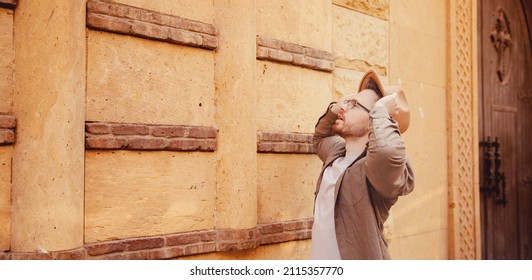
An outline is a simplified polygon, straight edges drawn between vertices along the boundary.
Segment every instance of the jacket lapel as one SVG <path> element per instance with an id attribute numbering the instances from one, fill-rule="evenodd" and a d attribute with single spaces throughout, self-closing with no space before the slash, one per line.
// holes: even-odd
<path id="1" fill-rule="evenodd" d="M 333 152 L 327 159 L 323 166 L 319 177 L 317 183 L 315 191 L 315 197 L 317 196 L 321 183 L 322 177 L 323 179 L 323 174 L 326 168 L 330 166 L 335 160 L 341 156 L 345 156 L 346 150 L 345 151 L 345 146 L 344 146 L 339 149 Z"/>
<path id="2" fill-rule="evenodd" d="M 361 159 L 365 157 L 367 152 L 367 149 L 366 149 L 348 166 L 340 176 L 340 177 L 337 181 L 335 187 L 334 200 L 336 205 L 336 203 L 337 197 L 345 175 L 347 170 L 350 168 L 357 162 Z"/>

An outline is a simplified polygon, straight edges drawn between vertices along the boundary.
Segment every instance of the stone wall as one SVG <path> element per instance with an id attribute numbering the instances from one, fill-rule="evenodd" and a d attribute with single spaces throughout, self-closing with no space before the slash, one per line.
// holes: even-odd
<path id="1" fill-rule="evenodd" d="M 84 142 L 86 61 L 85 12 L 86 2 L 81 0 L 69 1 L 19 1 L 13 11 L 13 29 L 7 31 L 13 34 L 14 50 L 13 113 L 16 118 L 16 141 L 13 147 L 12 168 L 10 252 L 43 252 L 67 250 L 83 246 L 84 164 Z"/>
<path id="2" fill-rule="evenodd" d="M 351 1 L 339 0 L 201 1 L 94 0 L 50 1 L 40 6 L 28 1 L 0 0 L 0 259 L 308 259 L 315 185 L 321 165 L 310 143 L 315 123 L 332 100 L 355 92 L 362 74 L 369 69 L 375 69 L 386 83 L 404 87 L 412 112 L 411 128 L 403 135 L 416 173 L 416 190 L 395 205 L 384 230 L 394 259 L 448 259 L 448 190 L 447 127 L 448 15 L 450 7 L 442 1 L 400 0 Z M 34 23 L 49 21 L 55 29 Z"/>
<path id="3" fill-rule="evenodd" d="M 180 232 L 191 235 L 213 231 L 212 239 L 198 242 L 188 249 L 187 244 L 177 247 L 165 243 L 141 251 L 121 250 L 126 253 L 107 252 L 99 257 L 153 258 L 154 254 L 160 257 L 171 258 L 194 254 L 240 250 L 309 238 L 309 227 L 303 227 L 305 234 L 282 234 L 282 223 L 305 223 L 311 217 L 313 178 L 315 174 L 307 169 L 296 177 L 276 173 L 301 166 L 308 167 L 310 162 L 316 162 L 309 147 L 313 123 L 306 118 L 291 113 L 292 127 L 281 127 L 289 123 L 280 116 L 271 116 L 274 96 L 279 96 L 284 105 L 297 107 L 298 89 L 286 95 L 288 81 L 260 93 L 268 85 L 252 87 L 259 97 L 253 107 L 229 108 L 228 114 L 247 111 L 258 118 L 258 127 L 248 126 L 253 129 L 253 154 L 244 154 L 247 159 L 257 158 L 257 181 L 251 183 L 256 186 L 256 202 L 240 209 L 216 210 L 215 204 L 231 205 L 236 198 L 232 192 L 221 191 L 216 188 L 223 183 L 224 177 L 212 171 L 227 168 L 217 158 L 224 154 L 222 160 L 235 161 L 239 143 L 223 139 L 228 130 L 215 114 L 224 109 L 222 104 L 216 108 L 215 85 L 221 81 L 216 79 L 215 59 L 225 42 L 219 39 L 220 27 L 211 24 L 216 6 L 204 6 L 203 16 L 194 12 L 194 18 L 187 18 L 187 14 L 178 13 L 180 7 L 167 7 L 163 10 L 151 9 L 144 3 L 90 1 L 88 5 L 88 61 L 86 147 L 91 150 L 86 152 L 85 242 L 98 246 L 115 239 L 134 242 L 147 236 L 161 235 L 163 239 Z M 295 71 L 305 76 L 315 73 L 316 77 L 327 77 L 333 69 L 332 54 L 326 51 L 295 43 L 285 43 L 277 39 L 263 37 L 252 33 L 253 44 L 239 46 L 252 53 L 253 65 L 261 61 L 273 68 L 278 67 L 290 76 Z M 249 231 L 247 236 L 235 237 L 235 247 L 220 245 L 221 231 Z M 234 174 L 225 179 L 239 194 L 243 189 L 237 185 L 242 175 Z M 258 67 L 252 77 L 281 74 Z M 275 52 L 294 55 L 295 63 L 278 59 Z M 280 150 L 271 142 L 280 137 L 284 146 Z M 293 185 L 301 191 L 284 193 L 281 190 Z M 178 40 L 172 34 L 178 31 L 187 35 Z M 228 213 L 230 220 L 217 224 L 216 219 L 222 220 Z M 261 56 L 260 48 L 266 48 L 266 56 Z M 303 200 L 296 198 L 300 193 L 306 193 Z M 196 138 L 206 131 L 208 138 Z M 213 42 L 205 46 L 205 37 Z M 279 208 L 279 198 L 286 202 Z M 268 156 L 278 152 L 286 155 Z M 276 224 L 281 225 L 281 230 L 274 229 Z M 306 121 L 304 128 L 297 122 Z M 248 203 L 254 198 L 243 197 Z M 266 239 L 263 234 L 275 234 Z M 287 157 L 279 165 L 280 157 Z M 320 104 L 327 104 L 329 100 L 325 99 Z M 299 82 L 306 82 L 312 79 L 306 78 Z M 302 156 L 290 156 L 293 152 Z M 259 79 L 271 83 L 267 78 Z M 225 121 L 229 116 L 221 116 Z M 257 77 L 250 81 L 256 83 Z"/>
<path id="4" fill-rule="evenodd" d="M 185 2 L 174 3 L 163 10 L 148 9 L 148 1 L 130 1 L 112 2 L 88 1 L 87 12 L 88 61 L 86 146 L 88 150 L 85 157 L 86 168 L 85 187 L 85 243 L 92 243 L 185 232 L 212 230 L 215 226 L 216 170 L 215 154 L 217 131 L 215 127 L 214 84 L 214 50 L 217 45 L 217 32 L 212 23 L 213 6 L 203 6 L 200 18 L 210 18 L 210 22 L 203 22 L 173 14 L 187 7 Z M 201 11 L 196 7 L 194 13 Z"/>
<path id="5" fill-rule="evenodd" d="M 10 216 L 11 210 L 11 170 L 12 146 L 15 141 L 15 135 L 16 119 L 13 114 L 13 79 L 14 57 L 13 32 L 13 12 L 16 2 L 11 0 L 2 0 L 0 3 L 0 97 L 0 251 L 5 251 L 10 249 L 10 232 L 11 220 Z"/>

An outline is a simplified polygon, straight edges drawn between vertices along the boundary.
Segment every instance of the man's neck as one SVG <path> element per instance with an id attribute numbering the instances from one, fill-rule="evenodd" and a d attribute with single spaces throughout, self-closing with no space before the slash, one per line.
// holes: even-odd
<path id="1" fill-rule="evenodd" d="M 352 138 L 345 139 L 346 143 L 346 153 L 362 153 L 366 148 L 368 140 L 368 135 L 366 135 L 362 137 Z"/>

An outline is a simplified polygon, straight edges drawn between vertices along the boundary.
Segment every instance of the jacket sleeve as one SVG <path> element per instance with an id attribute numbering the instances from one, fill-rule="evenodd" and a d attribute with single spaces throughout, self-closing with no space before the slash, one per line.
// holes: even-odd
<path id="1" fill-rule="evenodd" d="M 414 175 L 412 167 L 406 155 L 406 150 L 404 142 L 401 137 L 397 123 L 389 117 L 386 108 L 382 107 L 377 107 L 371 110 L 370 115 L 371 120 L 368 146 L 365 164 L 367 177 L 377 192 L 385 198 L 393 198 L 410 193 L 414 187 Z"/>
<path id="2" fill-rule="evenodd" d="M 345 141 L 341 137 L 332 132 L 332 127 L 335 122 L 338 116 L 329 109 L 336 103 L 332 102 L 329 106 L 325 114 L 321 116 L 317 123 L 315 127 L 315 131 L 313 137 L 313 145 L 316 152 L 320 159 L 325 162 L 327 158 L 337 145 L 344 145 Z"/>

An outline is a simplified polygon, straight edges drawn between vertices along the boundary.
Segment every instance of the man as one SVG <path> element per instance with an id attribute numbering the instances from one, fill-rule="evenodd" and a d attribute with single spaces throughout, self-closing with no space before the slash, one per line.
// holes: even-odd
<path id="1" fill-rule="evenodd" d="M 404 94 L 398 87 L 383 87 L 377 74 L 372 70 L 364 75 L 359 87 L 359 93 L 345 96 L 338 101 L 330 104 L 327 111 L 319 120 L 315 128 L 314 146 L 320 159 L 325 163 L 317 183 L 312 234 L 311 259 L 390 259 L 383 233 L 383 224 L 389 216 L 389 210 L 396 202 L 399 196 L 409 194 L 414 189 L 414 173 L 405 152 L 405 145 L 400 135 L 409 127 L 409 113 Z"/>

